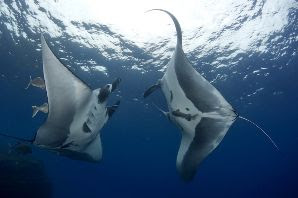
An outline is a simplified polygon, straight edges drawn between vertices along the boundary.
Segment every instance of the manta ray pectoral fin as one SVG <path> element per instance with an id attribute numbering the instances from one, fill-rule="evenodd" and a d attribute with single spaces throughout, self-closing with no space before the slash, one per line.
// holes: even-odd
<path id="1" fill-rule="evenodd" d="M 148 12 L 155 11 L 159 11 L 167 13 L 171 18 L 173 21 L 174 22 L 177 33 L 177 43 L 181 45 L 182 45 L 182 33 L 180 25 L 178 21 L 174 15 L 167 11 L 162 9 L 153 9 L 146 11 L 146 13 Z"/>
<path id="2" fill-rule="evenodd" d="M 49 148 L 54 148 L 60 146 L 67 138 L 69 134 L 71 125 L 77 112 L 79 112 L 84 105 L 89 101 L 92 94 L 91 89 L 80 79 L 72 73 L 70 69 L 63 64 L 55 55 L 50 48 L 41 34 L 43 69 L 45 83 L 48 99 L 48 111 L 49 113 L 46 121 L 38 130 L 35 137 L 34 144 L 45 146 Z"/>
<path id="3" fill-rule="evenodd" d="M 144 99 L 145 98 L 161 87 L 159 81 L 158 83 L 153 85 L 146 90 L 143 95 Z"/>
<path id="4" fill-rule="evenodd" d="M 234 121 L 219 119 L 208 118 L 204 118 L 196 125 L 194 137 L 191 137 L 187 134 L 183 134 L 177 158 L 177 167 L 179 172 L 181 176 L 184 180 L 189 181 L 193 178 L 200 163 L 217 147 L 222 140 L 231 125 Z"/>
<path id="5" fill-rule="evenodd" d="M 107 107 L 107 113 L 109 117 L 111 117 L 115 111 L 116 111 L 120 104 L 120 100 L 118 101 L 113 105 L 109 107 Z"/>
<path id="6" fill-rule="evenodd" d="M 99 162 L 102 158 L 102 148 L 100 134 L 98 134 L 96 138 L 87 146 L 83 152 L 84 153 L 88 156 L 89 160 L 89 161 L 94 162 Z"/>
<path id="7" fill-rule="evenodd" d="M 98 134 L 94 139 L 93 141 L 89 143 L 85 149 L 80 151 L 76 151 L 68 149 L 68 147 L 74 145 L 74 143 L 72 142 L 66 144 L 59 148 L 57 155 L 62 155 L 70 158 L 74 160 L 82 160 L 90 162 L 99 162 L 102 158 L 102 147 L 101 143 L 100 134 Z"/>

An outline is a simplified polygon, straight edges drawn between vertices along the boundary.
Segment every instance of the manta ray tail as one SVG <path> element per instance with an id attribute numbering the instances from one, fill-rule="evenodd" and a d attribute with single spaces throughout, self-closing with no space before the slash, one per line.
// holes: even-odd
<path id="1" fill-rule="evenodd" d="M 263 133 L 271 142 L 276 148 L 278 151 L 279 149 L 279 148 L 275 142 L 273 140 L 262 128 L 252 121 L 244 117 L 240 116 L 237 117 L 248 122 L 252 124 L 256 127 L 263 132 Z"/>
<path id="2" fill-rule="evenodd" d="M 22 138 L 9 135 L 1 133 L 0 132 L 0 136 L 6 137 L 9 138 L 23 142 L 32 144 L 34 141 L 34 139 L 29 140 L 29 139 Z"/>
<path id="3" fill-rule="evenodd" d="M 182 33 L 180 25 L 178 21 L 174 15 L 173 15 L 169 12 L 165 10 L 161 9 L 152 9 L 145 12 L 156 11 L 161 11 L 167 13 L 172 19 L 175 25 L 176 30 L 177 34 L 177 44 L 180 44 L 182 47 Z"/>
<path id="4" fill-rule="evenodd" d="M 32 79 L 30 74 L 30 80 L 26 88 L 24 89 L 28 89 L 32 82 Z"/>

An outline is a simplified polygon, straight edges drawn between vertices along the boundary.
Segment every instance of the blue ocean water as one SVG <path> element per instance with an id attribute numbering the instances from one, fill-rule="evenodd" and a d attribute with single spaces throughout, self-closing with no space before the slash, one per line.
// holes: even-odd
<path id="1" fill-rule="evenodd" d="M 159 48 L 159 44 L 147 50 L 124 38 L 104 24 L 95 24 L 78 22 L 77 26 L 91 31 L 94 27 L 99 29 L 97 33 L 112 36 L 120 40 L 121 48 L 131 50 L 130 55 L 124 54 L 125 59 L 113 58 L 114 50 L 106 48 L 107 58 L 99 49 L 85 46 L 79 42 L 81 35 L 72 35 L 67 32 L 62 19 L 57 18 L 40 5 L 38 9 L 49 14 L 45 15 L 58 26 L 66 31 L 60 36 L 54 36 L 44 30 L 45 36 L 55 54 L 78 76 L 93 88 L 98 88 L 118 77 L 122 79 L 119 90 L 108 100 L 112 103 L 120 98 L 121 106 L 102 130 L 103 160 L 99 163 L 76 161 L 33 147 L 33 157 L 40 160 L 45 168 L 45 173 L 51 184 L 52 198 L 67 197 L 192 197 L 298 197 L 298 136 L 296 126 L 298 115 L 298 73 L 297 40 L 298 36 L 297 7 L 288 9 L 286 24 L 280 30 L 265 37 L 267 50 L 263 51 L 257 50 L 262 44 L 242 52 L 235 52 L 233 48 L 220 52 L 217 48 L 201 55 L 204 50 L 197 49 L 188 53 L 187 56 L 196 69 L 214 85 L 241 115 L 255 121 L 265 129 L 281 148 L 277 152 L 264 135 L 251 125 L 241 120 L 236 120 L 219 146 L 198 168 L 195 178 L 190 183 L 181 180 L 176 170 L 176 157 L 181 137 L 179 129 L 174 125 L 155 108 L 153 103 L 166 110 L 166 103 L 161 93 L 157 92 L 145 100 L 141 97 L 145 89 L 162 77 L 161 68 L 154 65 L 157 60 L 163 67 L 169 60 L 153 56 L 150 50 Z M 2 1 L 0 9 L 0 58 L 1 122 L 0 129 L 1 133 L 31 139 L 48 115 L 40 113 L 33 120 L 31 106 L 41 104 L 46 101 L 46 92 L 33 86 L 25 91 L 30 76 L 42 76 L 42 64 L 40 46 L 40 31 L 31 27 L 28 19 L 30 14 L 30 1 Z M 80 69 L 82 66 L 93 67 L 89 60 L 93 60 L 97 65 L 105 66 L 108 76 L 104 72 Z M 3 137 L 0 141 L 1 153 L 9 154 L 9 144 L 14 141 Z M 229 66 L 219 67 L 209 64 L 222 57 L 229 57 L 220 63 Z M 133 69 L 133 65 L 143 65 L 142 71 Z M 211 46 L 213 39 L 204 44 Z M 19 35 L 18 32 L 25 32 L 26 36 Z M 12 5 L 16 2 L 19 11 Z M 0 197 L 11 197 L 0 193 Z M 261 1 L 251 1 L 257 4 Z M 164 47 L 166 40 L 160 46 Z M 225 32 L 229 30 L 227 25 Z"/>

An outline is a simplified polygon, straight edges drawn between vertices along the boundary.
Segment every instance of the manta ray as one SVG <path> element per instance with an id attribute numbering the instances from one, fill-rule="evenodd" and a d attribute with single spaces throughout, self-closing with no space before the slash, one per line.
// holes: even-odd
<path id="1" fill-rule="evenodd" d="M 177 169 L 182 179 L 187 181 L 192 180 L 196 172 L 198 166 L 220 143 L 235 120 L 239 118 L 243 119 L 253 124 L 263 132 L 271 141 L 274 145 L 278 148 L 271 138 L 257 125 L 251 121 L 239 115 L 229 103 L 225 99 L 220 92 L 201 75 L 196 71 L 188 60 L 182 48 L 182 34 L 180 24 L 173 14 L 165 10 L 159 9 L 148 10 L 151 11 L 155 10 L 164 12 L 168 14 L 174 22 L 177 34 L 177 42 L 175 50 L 170 60 L 167 65 L 166 72 L 160 80 L 144 92 L 145 98 L 159 88 L 165 97 L 169 111 L 167 112 L 160 109 L 167 117 L 181 129 L 182 137 L 180 146 L 177 157 L 176 164 Z"/>
<path id="2" fill-rule="evenodd" d="M 38 130 L 33 140 L 25 140 L 20 138 L 12 137 L 16 139 L 26 141 L 41 148 L 57 152 L 72 159 L 89 161 L 94 162 L 100 161 L 102 157 L 102 148 L 100 135 L 100 131 L 119 106 L 120 100 L 113 105 L 107 108 L 107 99 L 110 93 L 114 91 L 118 86 L 121 80 L 118 77 L 112 84 L 108 84 L 101 88 L 93 90 L 85 83 L 73 74 L 67 67 L 63 65 L 50 49 L 42 35 L 41 35 L 43 70 L 45 82 L 45 86 L 47 93 L 49 110 L 47 119 L 43 125 Z M 12 136 L 4 135 L 10 137 Z"/>

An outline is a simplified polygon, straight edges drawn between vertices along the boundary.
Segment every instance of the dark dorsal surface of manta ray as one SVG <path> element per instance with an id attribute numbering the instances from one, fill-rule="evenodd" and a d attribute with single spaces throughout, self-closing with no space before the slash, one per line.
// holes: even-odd
<path id="1" fill-rule="evenodd" d="M 157 9 L 152 9 L 167 13 L 172 19 L 175 25 L 177 33 L 177 42 L 175 50 L 168 64 L 164 76 L 154 85 L 145 91 L 144 97 L 146 97 L 156 90 L 160 88 L 167 101 L 169 112 L 165 112 L 161 110 L 167 117 L 181 129 L 182 137 L 180 146 L 177 157 L 176 165 L 179 173 L 184 180 L 190 180 L 194 177 L 197 168 L 200 163 L 218 146 L 237 117 L 241 118 L 216 88 L 212 85 L 201 75 L 194 69 L 184 54 L 182 47 L 182 35 L 181 28 L 176 18 L 172 14 L 165 10 Z"/>
<path id="2" fill-rule="evenodd" d="M 94 162 L 100 161 L 102 157 L 102 148 L 100 135 L 100 131 L 108 120 L 119 106 L 120 101 L 107 108 L 107 99 L 110 93 L 114 91 L 118 86 L 121 80 L 118 78 L 111 84 L 106 84 L 103 88 L 99 88 L 92 91 L 86 84 L 72 73 L 67 67 L 63 65 L 50 49 L 42 35 L 41 35 L 43 70 L 48 100 L 48 116 L 46 121 L 38 130 L 33 140 L 27 140 L 2 134 L 1 135 L 17 139 L 21 141 L 29 142 L 41 148 L 56 152 L 60 155 L 66 156 L 72 159 Z"/>

